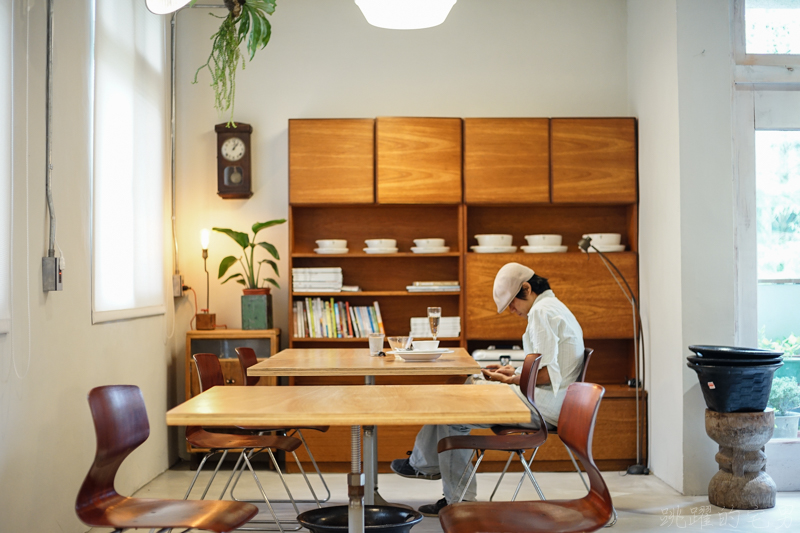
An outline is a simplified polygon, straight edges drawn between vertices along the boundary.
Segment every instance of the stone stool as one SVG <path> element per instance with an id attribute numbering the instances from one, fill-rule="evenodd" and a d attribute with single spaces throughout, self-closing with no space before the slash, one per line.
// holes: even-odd
<path id="1" fill-rule="evenodd" d="M 769 408 L 763 412 L 741 413 L 720 413 L 706 409 L 705 424 L 707 433 L 711 439 L 719 444 L 719 451 L 715 457 L 720 469 L 711 479 L 708 490 L 710 503 L 723 508 L 748 510 L 771 508 L 775 506 L 777 489 L 773 479 L 765 472 L 767 459 L 763 447 L 772 436 L 774 427 L 774 410 Z"/>

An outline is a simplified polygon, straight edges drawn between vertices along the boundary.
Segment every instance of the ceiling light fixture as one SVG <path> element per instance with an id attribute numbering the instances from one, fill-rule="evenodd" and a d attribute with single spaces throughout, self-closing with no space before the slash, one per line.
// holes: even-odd
<path id="1" fill-rule="evenodd" d="M 153 13 L 159 15 L 168 14 L 179 10 L 192 0 L 146 0 L 146 7 Z"/>
<path id="2" fill-rule="evenodd" d="M 368 22 L 374 26 L 387 29 L 422 29 L 436 26 L 444 22 L 456 0 L 355 0 Z"/>

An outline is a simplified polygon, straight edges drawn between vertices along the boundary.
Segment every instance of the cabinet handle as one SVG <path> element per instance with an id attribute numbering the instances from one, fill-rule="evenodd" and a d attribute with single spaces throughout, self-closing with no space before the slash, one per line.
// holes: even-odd
<path id="1" fill-rule="evenodd" d="M 235 379 L 233 378 L 228 378 L 230 379 L 226 379 L 226 381 L 225 381 L 227 385 L 235 384 Z"/>

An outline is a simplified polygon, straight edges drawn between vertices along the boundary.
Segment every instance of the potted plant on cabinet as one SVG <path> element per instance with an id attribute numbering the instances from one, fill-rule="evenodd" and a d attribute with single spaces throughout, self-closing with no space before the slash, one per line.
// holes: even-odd
<path id="1" fill-rule="evenodd" d="M 773 380 L 772 386 L 769 397 L 768 405 L 775 409 L 775 429 L 773 434 L 773 438 L 796 438 L 798 431 L 798 422 L 800 422 L 800 413 L 793 412 L 792 410 L 800 406 L 800 386 L 794 377 L 778 377 Z"/>
<path id="2" fill-rule="evenodd" d="M 242 266 L 242 272 L 234 273 L 223 280 L 222 284 L 232 280 L 244 286 L 241 306 L 242 310 L 242 329 L 269 329 L 273 328 L 272 305 L 269 283 L 280 289 L 277 281 L 270 277 L 261 278 L 261 269 L 265 263 L 269 265 L 276 276 L 280 276 L 277 263 L 269 258 L 255 262 L 255 251 L 257 247 L 265 249 L 276 261 L 280 259 L 278 250 L 274 245 L 264 241 L 256 243 L 256 237 L 261 230 L 277 225 L 285 223 L 287 219 L 276 219 L 271 221 L 255 223 L 252 227 L 252 240 L 248 234 L 225 228 L 213 227 L 214 231 L 226 234 L 231 238 L 242 248 L 243 257 L 229 256 L 222 259 L 219 268 L 218 279 L 222 278 L 237 261 Z"/>

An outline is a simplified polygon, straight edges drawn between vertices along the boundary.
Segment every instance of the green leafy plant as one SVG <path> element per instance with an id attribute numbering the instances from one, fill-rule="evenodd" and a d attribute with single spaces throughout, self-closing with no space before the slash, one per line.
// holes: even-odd
<path id="1" fill-rule="evenodd" d="M 234 126 L 233 119 L 236 82 L 236 75 L 239 65 L 244 69 L 245 63 L 240 47 L 247 37 L 247 49 L 250 61 L 254 58 L 256 51 L 265 47 L 271 38 L 271 25 L 266 16 L 274 13 L 276 6 L 276 0 L 225 0 L 225 4 L 229 11 L 227 15 L 222 17 L 209 13 L 214 17 L 223 19 L 219 29 L 211 38 L 213 40 L 212 49 L 207 62 L 197 69 L 193 83 L 197 83 L 198 75 L 206 67 L 211 75 L 215 98 L 215 108 L 222 113 L 230 109 L 229 127 Z"/>
<path id="2" fill-rule="evenodd" d="M 765 327 L 762 327 L 759 332 L 759 347 L 765 349 L 776 351 L 780 351 L 784 353 L 784 357 L 800 357 L 800 337 L 795 336 L 793 333 L 786 337 L 773 340 L 766 338 L 764 331 Z"/>
<path id="3" fill-rule="evenodd" d="M 790 414 L 789 411 L 800 406 L 800 386 L 797 382 L 794 377 L 779 377 L 773 379 L 772 386 L 769 397 L 768 405 L 776 410 L 776 416 L 785 416 Z"/>
<path id="4" fill-rule="evenodd" d="M 285 223 L 287 219 L 277 219 L 271 221 L 255 223 L 251 228 L 253 233 L 252 240 L 247 233 L 240 232 L 225 228 L 213 227 L 213 231 L 224 233 L 234 240 L 243 249 L 243 257 L 227 256 L 221 262 L 219 268 L 218 279 L 222 278 L 235 263 L 240 262 L 243 272 L 236 273 L 223 280 L 222 284 L 233 280 L 249 289 L 261 288 L 260 283 L 265 282 L 280 288 L 278 282 L 272 278 L 260 278 L 261 267 L 265 263 L 270 265 L 276 276 L 279 276 L 278 265 L 274 260 L 264 259 L 255 263 L 254 254 L 256 247 L 264 248 L 276 261 L 280 259 L 278 250 L 275 246 L 267 242 L 256 242 L 256 236 L 262 229 Z M 258 268 L 256 272 L 255 268 L 256 264 Z"/>

